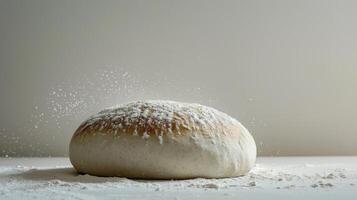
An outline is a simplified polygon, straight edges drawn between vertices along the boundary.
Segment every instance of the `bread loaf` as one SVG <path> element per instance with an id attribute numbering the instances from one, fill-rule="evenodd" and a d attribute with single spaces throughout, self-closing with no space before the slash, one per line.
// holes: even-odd
<path id="1" fill-rule="evenodd" d="M 69 152 L 71 162 L 76 170 L 80 173 L 101 176 L 115 176 L 145 179 L 181 179 L 201 177 L 208 178 L 234 177 L 246 174 L 254 165 L 256 158 L 256 145 L 253 138 L 246 128 L 235 119 L 215 109 L 197 104 L 183 103 L 171 101 L 160 101 L 139 101 L 130 103 L 114 108 L 104 110 L 84 121 L 75 132 L 71 140 Z"/>

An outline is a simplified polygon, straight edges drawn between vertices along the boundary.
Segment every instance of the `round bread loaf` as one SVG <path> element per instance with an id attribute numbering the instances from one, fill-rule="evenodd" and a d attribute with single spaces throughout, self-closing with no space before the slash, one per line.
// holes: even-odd
<path id="1" fill-rule="evenodd" d="M 256 158 L 256 145 L 253 138 L 244 126 L 228 115 L 215 109 L 197 104 L 183 103 L 171 101 L 138 101 L 114 108 L 104 110 L 84 121 L 76 131 L 71 139 L 69 153 L 71 162 L 76 170 L 80 173 L 101 176 L 115 176 L 145 179 L 182 179 L 200 177 L 211 178 L 232 177 L 246 174 L 254 165 Z"/>

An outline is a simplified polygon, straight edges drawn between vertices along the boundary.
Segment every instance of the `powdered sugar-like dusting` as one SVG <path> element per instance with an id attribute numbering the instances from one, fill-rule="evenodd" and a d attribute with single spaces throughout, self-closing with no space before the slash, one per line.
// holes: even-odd
<path id="1" fill-rule="evenodd" d="M 186 103 L 182 103 L 173 101 L 151 100 L 146 101 L 138 101 L 103 110 L 97 114 L 92 116 L 81 125 L 75 133 L 80 136 L 83 132 L 91 132 L 96 131 L 109 133 L 114 131 L 118 133 L 130 133 L 134 135 L 140 135 L 144 139 L 148 139 L 152 134 L 157 136 L 161 145 L 163 142 L 162 134 L 182 134 L 186 131 L 211 129 L 209 130 L 222 130 L 222 127 L 227 126 L 238 126 L 239 122 L 226 114 L 213 108 L 198 104 Z M 221 131 L 228 134 L 230 133 Z"/>
<path id="2" fill-rule="evenodd" d="M 195 179 L 163 181 L 153 180 L 139 180 L 116 177 L 100 177 L 76 174 L 70 164 L 67 158 L 0 158 L 0 199 L 99 199 L 138 199 L 142 200 L 161 199 L 246 199 L 284 199 L 288 198 L 293 200 L 306 199 L 355 199 L 357 192 L 356 188 L 357 182 L 357 157 L 259 157 L 255 168 L 246 176 L 221 179 L 207 179 L 199 178 Z"/>

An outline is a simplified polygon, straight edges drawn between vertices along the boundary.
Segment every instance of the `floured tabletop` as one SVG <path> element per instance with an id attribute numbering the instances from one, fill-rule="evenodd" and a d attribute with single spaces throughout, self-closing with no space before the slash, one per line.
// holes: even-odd
<path id="1" fill-rule="evenodd" d="M 287 196 L 291 199 L 357 199 L 357 157 L 259 157 L 255 168 L 246 176 L 234 178 L 216 179 L 163 180 L 135 180 L 123 178 L 108 178 L 85 175 L 78 175 L 73 169 L 68 158 L 0 158 L 0 199 L 96 199 L 100 196 L 100 199 L 224 199 L 235 199 L 239 198 L 250 199 L 286 199 Z"/>

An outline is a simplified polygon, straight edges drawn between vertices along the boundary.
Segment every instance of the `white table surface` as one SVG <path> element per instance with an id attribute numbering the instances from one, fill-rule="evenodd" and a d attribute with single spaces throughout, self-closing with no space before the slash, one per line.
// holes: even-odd
<path id="1" fill-rule="evenodd" d="M 357 157 L 259 157 L 256 166 L 248 175 L 242 177 L 222 179 L 207 179 L 173 180 L 162 181 L 156 180 L 132 180 L 124 178 L 107 178 L 76 174 L 67 158 L 0 158 L 0 199 L 99 199 L 217 199 L 314 199 L 357 199 Z"/>

